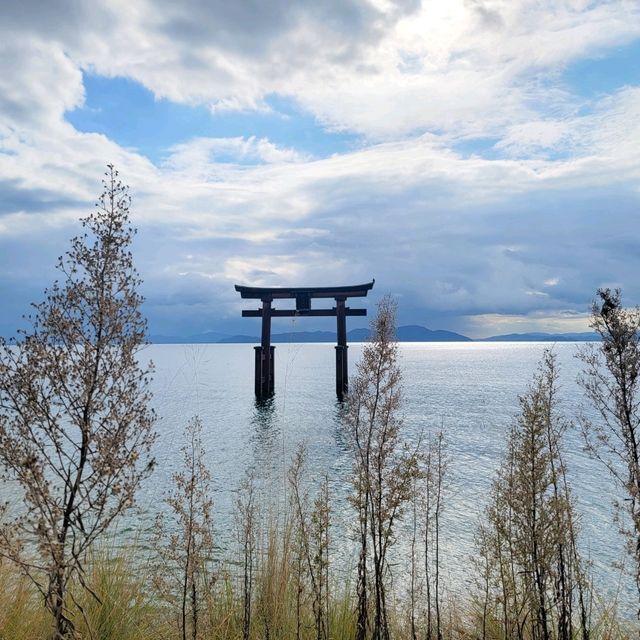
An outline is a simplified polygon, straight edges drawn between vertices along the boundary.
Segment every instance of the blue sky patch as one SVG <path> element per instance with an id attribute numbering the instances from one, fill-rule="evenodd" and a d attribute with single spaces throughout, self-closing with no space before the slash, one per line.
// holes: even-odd
<path id="1" fill-rule="evenodd" d="M 121 77 L 111 78 L 85 73 L 83 77 L 86 97 L 85 106 L 66 113 L 66 120 L 79 131 L 103 134 L 122 146 L 135 149 L 157 164 L 166 157 L 169 148 L 197 137 L 248 137 L 267 138 L 273 143 L 282 147 L 293 148 L 299 152 L 320 158 L 347 151 L 358 146 L 359 137 L 348 133 L 336 133 L 325 130 L 312 115 L 300 109 L 293 100 L 275 95 L 269 96 L 266 101 L 273 112 L 213 112 L 205 106 L 189 106 L 154 97 L 153 93 L 135 81 Z"/>
<path id="2" fill-rule="evenodd" d="M 474 138 L 472 139 L 463 140 L 452 145 L 452 149 L 466 159 L 473 156 L 477 156 L 491 160 L 501 158 L 504 154 L 495 148 L 495 145 L 499 140 L 495 138 Z"/>
<path id="3" fill-rule="evenodd" d="M 624 86 L 640 85 L 640 38 L 627 45 L 606 50 L 600 56 L 582 59 L 568 66 L 562 75 L 563 82 L 568 85 L 572 92 L 586 98 L 596 98 L 613 93 Z"/>

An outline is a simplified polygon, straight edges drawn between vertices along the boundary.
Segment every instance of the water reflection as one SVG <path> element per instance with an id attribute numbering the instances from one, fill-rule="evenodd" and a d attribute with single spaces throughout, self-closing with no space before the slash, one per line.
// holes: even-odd
<path id="1" fill-rule="evenodd" d="M 272 394 L 264 398 L 255 397 L 254 402 L 254 421 L 270 420 L 272 418 L 275 407 L 275 395 Z"/>
<path id="2" fill-rule="evenodd" d="M 263 494 L 265 500 L 270 496 L 278 495 L 282 490 L 283 479 L 286 473 L 285 450 L 285 444 L 282 426 L 282 420 L 275 397 L 275 396 L 262 399 L 255 399 L 250 423 L 253 454 L 250 466 L 256 483 L 259 494 Z"/>
<path id="3" fill-rule="evenodd" d="M 251 418 L 252 436 L 254 447 L 254 460 L 259 463 L 265 463 L 274 459 L 279 448 L 280 438 L 280 430 L 277 418 L 276 405 L 274 395 L 267 398 L 255 399 L 253 411 Z"/>
<path id="4" fill-rule="evenodd" d="M 346 401 L 336 400 L 334 405 L 333 418 L 333 429 L 335 445 L 341 453 L 347 453 L 349 450 L 349 445 L 345 419 L 346 419 L 347 407 Z"/>

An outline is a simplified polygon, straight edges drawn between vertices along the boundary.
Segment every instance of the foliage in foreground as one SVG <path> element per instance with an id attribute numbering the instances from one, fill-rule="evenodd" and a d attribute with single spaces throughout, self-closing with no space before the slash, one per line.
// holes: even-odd
<path id="1" fill-rule="evenodd" d="M 361 527 L 363 507 L 367 514 L 365 530 L 356 525 L 356 544 L 389 545 L 403 537 L 411 545 L 411 559 L 404 565 L 378 563 L 385 555 L 367 554 L 357 568 L 331 565 L 331 545 L 345 546 L 348 532 L 331 529 L 331 493 L 326 479 L 318 486 L 308 474 L 304 446 L 296 452 L 289 470 L 289 502 L 274 517 L 258 502 L 252 477 L 243 484 L 237 501 L 236 552 L 223 562 L 216 556 L 212 529 L 213 507 L 197 418 L 187 425 L 182 470 L 173 475 L 175 490 L 166 498 L 173 527 L 159 527 L 153 555 L 142 556 L 140 551 L 88 554 L 81 575 L 69 581 L 69 625 L 79 637 L 100 640 L 235 640 L 282 639 L 309 640 L 391 638 L 398 640 L 439 640 L 475 638 L 486 640 L 559 640 L 631 637 L 632 630 L 617 625 L 614 609 L 594 616 L 587 593 L 588 580 L 578 552 L 576 518 L 563 464 L 562 437 L 566 425 L 556 410 L 556 359 L 548 352 L 528 392 L 521 399 L 521 412 L 512 428 L 475 549 L 468 549 L 469 570 L 474 570 L 481 588 L 462 601 L 443 597 L 439 578 L 441 533 L 439 519 L 446 497 L 446 454 L 442 433 L 420 445 L 421 455 L 398 447 L 400 422 L 395 421 L 397 377 L 376 377 L 365 388 L 378 390 L 385 410 L 380 417 L 366 390 L 354 396 L 363 408 L 357 432 L 372 442 L 356 460 L 353 504 Z M 0 639 L 50 640 L 53 625 L 33 584 L 11 565 L 0 565 Z M 371 348 L 373 371 L 395 362 L 385 341 Z M 390 516 L 413 515 L 413 527 L 398 527 L 391 541 Z M 368 595 L 384 592 L 383 612 L 375 596 L 362 601 L 362 581 Z M 410 567 L 410 590 L 401 578 L 394 584 L 394 578 Z M 342 576 L 358 570 L 355 583 Z M 374 511 L 390 504 L 390 511 Z M 375 458 L 367 468 L 367 456 Z"/>
<path id="2" fill-rule="evenodd" d="M 32 325 L 7 346 L 0 338 L 0 463 L 3 477 L 17 484 L 25 508 L 12 518 L 5 517 L 0 524 L 0 556 L 14 562 L 38 590 L 55 621 L 55 638 L 66 638 L 74 633 L 74 613 L 83 613 L 70 586 L 74 581 L 88 586 L 83 560 L 94 544 L 108 531 L 113 521 L 133 504 L 138 486 L 150 473 L 153 463 L 147 458 L 154 439 L 154 415 L 149 406 L 148 369 L 138 364 L 138 353 L 145 340 L 146 322 L 140 311 L 139 279 L 129 250 L 134 234 L 128 220 L 129 200 L 127 187 L 119 181 L 117 172 L 110 164 L 96 211 L 82 221 L 84 234 L 71 240 L 71 247 L 56 265 L 62 281 L 54 283 L 28 319 Z"/>
<path id="3" fill-rule="evenodd" d="M 357 514 L 359 558 L 357 572 L 357 591 L 358 605 L 357 640 L 364 640 L 369 637 L 375 640 L 387 640 L 390 636 L 390 624 L 388 608 L 390 578 L 389 551 L 396 541 L 395 529 L 411 499 L 411 492 L 419 475 L 418 454 L 406 447 L 402 438 L 402 421 L 399 414 L 401 403 L 401 373 L 397 360 L 396 323 L 396 304 L 387 296 L 380 301 L 375 319 L 371 324 L 371 340 L 364 348 L 348 401 L 348 409 L 345 422 L 353 459 L 350 500 Z"/>
<path id="4" fill-rule="evenodd" d="M 555 356 L 547 351 L 532 385 L 526 394 L 520 397 L 521 412 L 510 431 L 506 453 L 494 482 L 485 519 L 478 532 L 479 566 L 483 584 L 482 611 L 482 638 L 487 637 L 487 625 L 500 628 L 502 637 L 571 640 L 580 629 L 583 640 L 589 639 L 588 587 L 584 565 L 578 550 L 576 517 L 562 454 L 562 437 L 568 425 L 557 412 L 557 365 Z"/>
<path id="5" fill-rule="evenodd" d="M 294 538 L 281 530 L 273 529 L 258 536 L 263 540 L 257 549 L 253 598 L 255 613 L 247 636 L 244 632 L 243 588 L 241 579 L 230 566 L 221 570 L 215 587 L 200 609 L 199 640 L 293 640 L 313 640 L 317 639 L 313 593 L 300 585 Z M 78 603 L 85 611 L 84 617 L 78 613 L 72 620 L 80 637 L 98 640 L 181 640 L 183 636 L 173 608 L 169 608 L 153 587 L 153 570 L 149 564 L 141 565 L 137 550 L 97 553 L 87 565 L 87 578 L 101 599 L 101 605 L 78 585 L 73 586 Z M 32 584 L 11 565 L 3 564 L 0 568 L 0 640 L 50 640 L 51 619 Z M 345 580 L 331 583 L 326 602 L 327 637 L 336 640 L 352 640 L 356 635 L 356 609 L 351 582 Z M 471 605 L 450 601 L 443 604 L 441 638 L 463 640 L 481 637 L 481 612 Z M 427 637 L 425 627 L 418 625 L 414 633 L 408 619 L 406 603 L 395 599 L 388 610 L 391 636 L 398 640 L 413 640 Z M 617 621 L 613 612 L 603 611 L 592 624 L 590 638 L 596 640 L 632 637 L 632 630 L 623 628 Z M 501 625 L 490 622 L 485 626 L 485 638 L 504 638 Z"/>
<path id="6" fill-rule="evenodd" d="M 621 523 L 625 523 L 625 512 L 630 522 L 621 526 L 628 539 L 628 550 L 634 561 L 634 570 L 637 593 L 640 601 L 640 309 L 627 309 L 623 307 L 620 290 L 599 289 L 597 293 L 599 300 L 593 301 L 591 327 L 602 339 L 598 345 L 587 345 L 579 354 L 585 366 L 583 373 L 579 381 L 596 412 L 597 420 L 582 419 L 582 426 L 587 450 L 608 470 L 621 490 L 622 500 L 617 504 Z"/>
<path id="7" fill-rule="evenodd" d="M 187 425 L 183 469 L 174 476 L 176 491 L 168 497 L 176 525 L 171 530 L 161 526 L 153 554 L 141 558 L 141 551 L 94 554 L 87 559 L 83 578 L 89 589 L 75 581 L 69 586 L 76 612 L 70 621 L 79 637 L 100 640 L 289 640 L 352 640 L 362 635 L 360 592 L 343 573 L 345 568 L 331 565 L 331 493 L 326 481 L 315 487 L 307 469 L 305 447 L 299 447 L 289 467 L 289 502 L 274 517 L 261 510 L 251 477 L 244 484 L 237 503 L 236 536 L 238 544 L 227 564 L 211 561 L 211 503 L 198 419 Z M 394 584 L 389 573 L 384 573 L 386 630 L 375 629 L 376 599 L 369 599 L 367 617 L 375 622 L 363 630 L 370 639 L 377 633 L 398 640 L 492 639 L 553 640 L 627 638 L 632 634 L 617 624 L 613 612 L 601 611 L 596 620 L 585 604 L 586 580 L 577 549 L 573 507 L 564 471 L 561 440 L 565 424 L 556 413 L 556 372 L 554 356 L 547 354 L 529 391 L 521 399 L 521 413 L 511 431 L 502 467 L 495 481 L 486 518 L 480 529 L 478 550 L 469 549 L 469 561 L 476 554 L 475 572 L 483 586 L 470 600 L 441 599 L 433 580 L 439 569 L 437 514 L 442 505 L 445 456 L 441 433 L 428 445 L 422 473 L 412 475 L 413 530 L 410 593 Z M 0 565 L 0 639 L 49 640 L 52 625 L 32 584 L 10 565 Z M 426 567 L 421 588 L 416 565 Z M 375 589 L 375 578 L 369 573 L 369 589 Z M 163 535 L 171 550 L 162 547 Z M 420 538 L 425 546 L 417 552 Z"/>

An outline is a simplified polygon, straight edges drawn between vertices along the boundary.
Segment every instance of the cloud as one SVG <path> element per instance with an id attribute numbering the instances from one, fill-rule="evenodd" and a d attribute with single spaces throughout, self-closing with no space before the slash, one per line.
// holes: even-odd
<path id="1" fill-rule="evenodd" d="M 12 213 L 26 214 L 46 212 L 56 208 L 78 207 L 80 203 L 72 198 L 65 198 L 58 190 L 29 187 L 17 179 L 0 179 L 0 192 L 3 196 L 0 200 L 0 216 Z"/>
<path id="2" fill-rule="evenodd" d="M 547 121 L 532 121 L 508 127 L 506 133 L 499 142 L 495 145 L 496 149 L 508 150 L 512 155 L 529 155 L 533 153 L 551 150 L 564 149 L 568 146 L 574 146 L 576 141 L 569 139 L 570 125 L 565 121 L 549 120 Z"/>
<path id="3" fill-rule="evenodd" d="M 640 36 L 640 7 L 623 2 L 588 4 L 566 0 L 562 2 L 433 0 L 396 2 L 290 2 L 283 0 L 268 3 L 191 0 L 179 3 L 157 0 L 74 3 L 54 1 L 30 10 L 27 3 L 10 2 L 4 16 L 2 32 L 12 34 L 21 42 L 45 40 L 54 60 L 62 54 L 78 66 L 106 76 L 125 76 L 140 82 L 157 96 L 174 101 L 230 109 L 266 109 L 265 96 L 275 93 L 292 97 L 329 128 L 360 132 L 372 140 L 436 129 L 457 136 L 493 135 L 505 126 L 537 120 L 541 113 L 574 112 L 577 105 L 557 75 L 571 61 L 623 44 Z M 69 99 L 76 105 L 78 96 Z"/>
<path id="4" fill-rule="evenodd" d="M 633 276 L 640 267 L 636 226 L 640 175 L 640 88 L 628 85 L 609 95 L 584 98 L 563 84 L 562 70 L 573 61 L 638 37 L 639 9 L 624 2 L 414 2 L 264 3 L 169 3 L 145 1 L 134 3 L 46 3 L 42 8 L 13 2 L 2 8 L 0 80 L 0 279 L 13 306 L 4 328 L 49 281 L 51 266 L 77 228 L 76 218 L 93 207 L 106 161 L 114 162 L 132 187 L 134 223 L 140 228 L 134 251 L 143 276 L 154 333 L 182 328 L 185 334 L 210 327 L 214 317 L 237 318 L 240 305 L 232 285 L 237 282 L 269 284 L 338 284 L 377 278 L 376 290 L 391 290 L 401 297 L 401 320 L 428 324 L 442 318 L 479 318 L 486 324 L 521 317 L 541 323 L 566 314 L 583 314 L 596 286 L 619 282 L 630 301 L 640 301 L 640 289 Z M 159 165 L 105 135 L 76 131 L 64 118 L 65 112 L 84 103 L 83 71 L 131 77 L 166 100 L 221 109 L 268 110 L 267 97 L 273 93 L 291 97 L 327 128 L 359 133 L 362 139 L 348 151 L 315 158 L 263 136 L 197 137 L 171 147 Z M 484 150 L 460 150 L 464 140 L 489 139 Z"/>
<path id="5" fill-rule="evenodd" d="M 424 2 L 420 11 L 399 21 L 378 46 L 368 51 L 367 63 L 356 68 L 346 65 L 332 69 L 332 74 L 319 82 L 312 74 L 303 79 L 294 78 L 288 86 L 289 91 L 299 94 L 299 101 L 330 127 L 357 131 L 373 139 L 428 131 L 441 131 L 456 137 L 498 136 L 505 127 L 537 120 L 541 114 L 574 114 L 584 101 L 572 95 L 563 84 L 560 75 L 563 68 L 583 56 L 631 41 L 639 35 L 638 9 L 622 2 L 578 8 L 571 3 L 501 2 L 472 4 L 474 10 L 467 11 L 463 2 Z M 494 17 L 488 25 L 486 17 L 488 11 Z M 479 19 L 479 7 L 486 13 Z M 411 59 L 410 71 L 404 62 Z"/>
<path id="6" fill-rule="evenodd" d="M 259 139 L 253 136 L 246 138 L 241 137 L 225 138 L 199 138 L 193 139 L 187 143 L 176 145 L 170 149 L 170 155 L 164 165 L 176 171 L 187 170 L 191 172 L 195 171 L 206 174 L 216 164 L 242 165 L 263 163 L 269 164 L 294 163 L 304 161 L 308 157 L 294 150 L 280 147 L 263 138 Z"/>
<path id="7" fill-rule="evenodd" d="M 6 136 L 16 131 L 23 132 L 58 128 L 65 111 L 81 104 L 84 98 L 81 72 L 77 65 L 70 60 L 59 44 L 29 35 L 23 37 L 7 30 L 6 26 L 0 29 L 0 58 L 1 62 L 0 85 L 0 135 Z"/>
<path id="8" fill-rule="evenodd" d="M 532 332 L 555 333 L 581 333 L 590 331 L 589 324 L 590 317 L 588 313 L 577 313 L 568 311 L 551 314 L 535 313 L 522 316 L 490 314 L 478 315 L 470 318 L 469 334 L 473 337 L 479 338 L 508 333 L 527 333 Z"/>
<path id="9" fill-rule="evenodd" d="M 457 155 L 430 137 L 395 143 L 385 143 L 322 160 L 249 164 L 215 163 L 215 149 L 249 150 L 256 154 L 256 141 L 196 140 L 175 150 L 164 167 L 154 167 L 133 154 L 118 154 L 125 179 L 133 184 L 135 222 L 141 228 L 136 252 L 146 283 L 145 291 L 151 302 L 164 298 L 176 303 L 161 310 L 168 317 L 180 308 L 202 318 L 217 313 L 231 313 L 237 306 L 232 286 L 236 281 L 269 284 L 321 283 L 378 278 L 379 286 L 393 288 L 423 310 L 411 320 L 427 322 L 431 313 L 454 312 L 461 315 L 530 313 L 540 309 L 583 309 L 597 284 L 630 272 L 638 260 L 632 240 L 627 248 L 616 244 L 616 235 L 633 227 L 638 201 L 637 190 L 609 186 L 616 162 L 614 145 L 601 156 L 563 160 L 491 160 Z M 63 146 L 78 138 L 91 171 L 77 169 L 70 184 L 82 185 L 88 207 L 96 195 L 100 161 L 111 145 L 101 137 L 75 134 Z M 39 215 L 55 221 L 57 209 L 69 236 L 79 211 L 62 203 L 41 214 L 36 206 L 23 223 L 19 235 L 25 239 L 39 237 L 43 228 Z M 11 166 L 22 171 L 24 180 L 33 172 L 47 177 L 54 186 L 60 169 L 49 169 L 50 157 L 43 146 L 37 157 L 42 164 L 31 166 L 32 154 L 18 146 Z M 201 302 L 191 307 L 180 306 L 185 290 Z M 631 295 L 640 296 L 632 278 L 624 284 Z M 616 113 L 620 103 L 613 101 L 609 107 Z M 200 157 L 203 148 L 214 156 Z M 546 284 L 558 278 L 557 287 Z M 607 225 L 598 222 L 607 214 Z M 615 197 L 616 209 L 609 207 Z"/>

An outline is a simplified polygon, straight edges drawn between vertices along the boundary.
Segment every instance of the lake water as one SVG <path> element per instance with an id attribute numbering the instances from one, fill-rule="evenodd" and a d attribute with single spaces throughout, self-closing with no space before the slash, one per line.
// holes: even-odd
<path id="1" fill-rule="evenodd" d="M 276 503 L 285 491 L 285 470 L 299 441 L 307 444 L 311 478 L 319 479 L 328 472 L 334 501 L 334 521 L 338 530 L 348 531 L 351 514 L 345 501 L 347 478 L 351 465 L 335 396 L 335 356 L 332 344 L 279 344 L 276 349 L 275 398 L 266 406 L 256 405 L 253 393 L 253 349 L 251 345 L 153 345 L 147 351 L 157 367 L 153 385 L 159 436 L 155 454 L 159 464 L 153 479 L 145 486 L 139 498 L 142 505 L 159 505 L 170 475 L 178 466 L 182 431 L 190 416 L 197 414 L 203 419 L 207 457 L 214 481 L 217 527 L 223 547 L 233 520 L 233 506 L 237 489 L 249 467 L 262 479 L 263 501 Z M 473 533 L 479 519 L 505 445 L 505 435 L 518 409 L 518 396 L 526 390 L 547 343 L 401 343 L 399 360 L 403 373 L 404 400 L 402 409 L 406 439 L 416 441 L 422 433 L 444 432 L 450 453 L 449 486 L 443 523 L 444 575 L 454 593 L 468 592 L 472 582 L 469 572 L 469 559 L 473 551 Z M 604 469 L 586 456 L 578 429 L 570 429 L 565 437 L 565 456 L 581 523 L 581 543 L 584 555 L 592 560 L 596 589 L 604 600 L 611 601 L 618 592 L 626 616 L 633 617 L 634 590 L 632 581 L 612 565 L 626 560 L 624 543 L 612 521 L 612 501 L 618 493 Z M 565 343 L 554 346 L 560 364 L 561 410 L 572 421 L 585 404 L 576 380 L 582 364 L 574 357 L 580 345 Z M 362 345 L 350 345 L 350 371 L 353 375 Z"/>
<path id="2" fill-rule="evenodd" d="M 139 493 L 140 515 L 129 517 L 120 525 L 119 538 L 139 540 L 143 545 L 175 470 L 180 466 L 183 431 L 190 417 L 198 414 L 203 421 L 206 456 L 213 480 L 217 539 L 222 557 L 233 541 L 234 506 L 240 484 L 250 468 L 258 479 L 263 509 L 278 508 L 286 491 L 286 469 L 299 442 L 307 443 L 310 481 L 315 485 L 327 472 L 331 486 L 334 551 L 341 566 L 353 568 L 357 564 L 349 539 L 353 515 L 346 501 L 351 460 L 344 438 L 340 404 L 335 399 L 335 352 L 332 344 L 279 344 L 276 348 L 276 379 L 274 400 L 262 406 L 255 402 L 253 390 L 254 351 L 251 345 L 213 345 L 153 345 L 146 348 L 144 355 L 152 359 L 156 368 L 152 387 L 159 435 L 154 452 L 158 465 Z M 406 440 L 416 442 L 421 435 L 444 431 L 450 458 L 445 512 L 442 521 L 442 573 L 450 591 L 460 597 L 474 589 L 469 560 L 474 552 L 473 537 L 505 446 L 507 430 L 518 410 L 518 395 L 525 392 L 547 343 L 400 343 L 399 349 L 404 395 L 402 410 Z M 624 542 L 612 521 L 614 497 L 621 495 L 603 469 L 583 452 L 583 444 L 578 428 L 568 430 L 563 447 L 581 526 L 582 553 L 593 562 L 594 581 L 599 597 L 608 603 L 618 596 L 624 617 L 634 618 L 635 589 L 631 578 L 614 568 L 614 563 L 629 562 L 624 550 Z M 564 343 L 554 346 L 560 366 L 561 410 L 568 419 L 575 420 L 581 410 L 588 411 L 576 381 L 582 364 L 574 357 L 580 345 Z M 354 344 L 349 347 L 350 371 L 353 375 L 363 345 Z M 398 549 L 398 561 L 402 560 L 403 548 Z"/>

